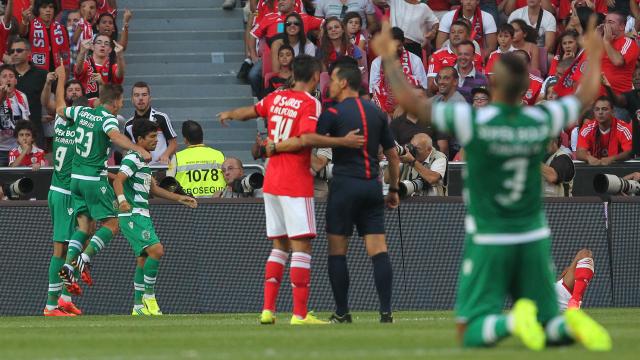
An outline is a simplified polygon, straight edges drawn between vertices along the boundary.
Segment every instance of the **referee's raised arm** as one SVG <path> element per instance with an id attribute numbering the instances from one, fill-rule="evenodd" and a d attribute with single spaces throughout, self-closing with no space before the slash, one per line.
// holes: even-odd
<path id="1" fill-rule="evenodd" d="M 392 36 L 390 23 L 385 20 L 382 24 L 382 30 L 372 40 L 371 45 L 373 49 L 381 58 L 383 63 L 385 76 L 389 82 L 391 86 L 393 94 L 399 105 L 408 112 L 415 115 L 421 123 L 422 122 L 427 126 L 431 124 L 431 114 L 432 100 L 417 97 L 413 91 L 413 87 L 410 85 L 401 69 L 403 69 L 399 62 L 397 53 L 398 43 Z"/>

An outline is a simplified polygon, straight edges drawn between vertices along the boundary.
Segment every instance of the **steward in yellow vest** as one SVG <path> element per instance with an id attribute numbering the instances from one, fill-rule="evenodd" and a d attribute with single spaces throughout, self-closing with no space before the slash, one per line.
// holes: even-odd
<path id="1" fill-rule="evenodd" d="M 188 120 L 183 123 L 182 128 L 182 134 L 187 148 L 176 153 L 170 163 L 167 172 L 167 176 L 174 176 L 186 193 L 198 198 L 212 197 L 215 192 L 225 189 L 226 185 L 221 168 L 225 158 L 222 152 L 214 149 L 203 144 L 203 133 L 202 128 L 196 121 Z"/>

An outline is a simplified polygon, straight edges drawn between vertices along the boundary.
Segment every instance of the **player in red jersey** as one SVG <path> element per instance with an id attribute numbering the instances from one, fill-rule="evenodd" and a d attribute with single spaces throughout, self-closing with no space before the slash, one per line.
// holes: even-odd
<path id="1" fill-rule="evenodd" d="M 313 193 L 313 177 L 310 172 L 311 148 L 305 148 L 297 152 L 273 154 L 268 162 L 263 186 L 267 235 L 273 242 L 273 248 L 266 264 L 265 274 L 263 311 L 260 320 L 261 324 L 273 324 L 275 320 L 275 305 L 289 251 L 291 251 L 290 278 L 293 289 L 293 315 L 291 319 L 291 325 L 328 324 L 307 311 L 309 292 L 311 257 L 311 241 L 316 235 Z M 307 55 L 302 55 L 295 58 L 293 65 L 294 85 L 291 89 L 276 91 L 268 95 L 254 106 L 240 108 L 218 114 L 221 122 L 235 119 L 242 121 L 259 117 L 267 118 L 268 137 L 272 146 L 287 139 L 315 132 L 322 104 L 308 93 L 315 90 L 320 78 L 321 65 L 319 61 Z M 362 145 L 358 142 L 350 143 L 356 136 L 341 138 L 334 138 L 335 143 L 326 145 L 358 147 Z"/>
<path id="2" fill-rule="evenodd" d="M 582 299 L 592 277 L 593 279 L 595 268 L 592 251 L 586 248 L 579 250 L 572 262 L 563 272 L 560 278 L 555 284 L 558 300 L 558 304 L 560 311 L 564 311 L 570 308 L 580 308 L 582 303 Z"/>

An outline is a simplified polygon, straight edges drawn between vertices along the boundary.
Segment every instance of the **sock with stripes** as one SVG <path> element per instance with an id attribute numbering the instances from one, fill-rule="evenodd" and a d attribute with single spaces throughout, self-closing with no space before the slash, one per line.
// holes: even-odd
<path id="1" fill-rule="evenodd" d="M 477 318 L 468 324 L 463 339 L 463 346 L 468 347 L 473 347 L 490 346 L 495 344 L 500 340 L 506 337 L 512 333 L 513 326 L 513 322 L 510 318 L 510 315 L 498 314 L 494 314 Z"/>
<path id="2" fill-rule="evenodd" d="M 555 317 L 546 323 L 545 330 L 547 344 L 552 345 L 567 345 L 573 343 L 574 339 L 565 321 L 564 316 L 560 315 Z"/>
<path id="3" fill-rule="evenodd" d="M 336 315 L 342 316 L 349 312 L 348 302 L 349 276 L 346 257 L 345 255 L 333 255 L 328 257 L 328 269 L 330 282 L 336 305 Z"/>
<path id="4" fill-rule="evenodd" d="M 103 226 L 97 230 L 95 234 L 91 239 L 89 246 L 85 249 L 84 253 L 90 257 L 94 256 L 106 247 L 107 247 L 113 237 L 113 234 L 110 229 Z"/>
<path id="5" fill-rule="evenodd" d="M 371 257 L 373 265 L 374 281 L 378 293 L 380 304 L 380 313 L 391 313 L 392 281 L 392 269 L 389 256 L 387 252 L 382 252 Z"/>
<path id="6" fill-rule="evenodd" d="M 303 319 L 306 318 L 307 312 L 307 307 L 309 295 L 310 275 L 311 259 L 311 255 L 303 252 L 293 252 L 292 255 L 290 267 L 290 278 L 292 286 L 293 300 L 293 315 Z"/>
<path id="7" fill-rule="evenodd" d="M 58 274 L 61 268 L 65 262 L 64 258 L 60 257 L 52 256 L 50 261 L 49 270 L 49 284 L 47 300 L 46 306 L 47 310 L 51 310 L 55 309 L 58 305 L 58 299 L 61 293 L 63 288 L 63 284 Z"/>
<path id="8" fill-rule="evenodd" d="M 88 236 L 87 234 L 82 231 L 78 230 L 77 229 L 71 237 L 68 244 L 68 247 L 65 264 L 71 264 L 76 258 L 83 250 L 85 242 Z"/>
<path id="9" fill-rule="evenodd" d="M 272 249 L 269 257 L 266 263 L 264 279 L 264 297 L 263 310 L 269 310 L 275 313 L 276 309 L 276 302 L 284 271 L 284 268 L 288 259 L 288 253 L 277 249 Z"/>
<path id="10" fill-rule="evenodd" d="M 150 257 L 148 257 L 145 262 L 143 269 L 144 289 L 144 297 L 155 297 L 155 287 L 158 270 L 159 264 L 159 260 L 154 259 Z"/>
<path id="11" fill-rule="evenodd" d="M 145 293 L 144 272 L 144 268 L 142 267 L 136 266 L 134 276 L 134 305 L 142 305 L 143 294 Z"/>

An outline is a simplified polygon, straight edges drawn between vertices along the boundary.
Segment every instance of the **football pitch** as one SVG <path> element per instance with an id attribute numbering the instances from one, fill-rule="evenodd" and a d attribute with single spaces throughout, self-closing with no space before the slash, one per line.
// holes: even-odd
<path id="1" fill-rule="evenodd" d="M 590 353 L 578 345 L 548 349 L 540 353 L 529 352 L 516 339 L 507 339 L 494 348 L 467 350 L 456 346 L 453 312 L 395 312 L 395 324 L 379 324 L 377 313 L 354 313 L 354 323 L 319 326 L 295 327 L 288 325 L 289 314 L 279 314 L 278 324 L 271 326 L 257 325 L 257 314 L 166 315 L 162 317 L 136 318 L 129 316 L 85 316 L 73 318 L 15 317 L 0 318 L 1 358 L 6 359 L 278 359 L 508 359 L 635 359 L 640 348 L 640 308 L 628 309 L 589 309 L 589 313 L 608 328 L 613 338 L 614 350 L 606 354 Z M 330 314 L 320 313 L 322 319 Z"/>

